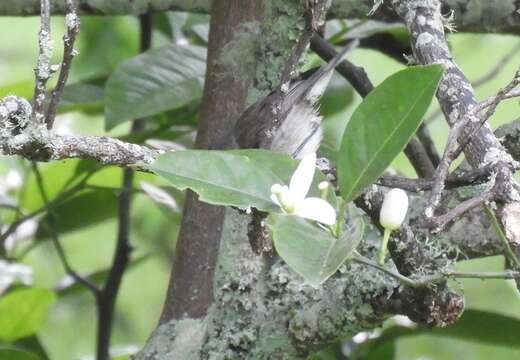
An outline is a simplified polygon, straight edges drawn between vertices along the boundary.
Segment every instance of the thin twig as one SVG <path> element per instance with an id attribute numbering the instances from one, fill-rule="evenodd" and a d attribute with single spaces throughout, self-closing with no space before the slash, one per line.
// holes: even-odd
<path id="1" fill-rule="evenodd" d="M 439 165 L 440 161 L 440 156 L 435 146 L 435 144 L 431 136 L 425 121 L 423 121 L 420 125 L 417 132 L 417 136 L 419 140 L 422 144 L 432 163 L 435 169 Z"/>
<path id="2" fill-rule="evenodd" d="M 52 73 L 50 64 L 53 50 L 53 46 L 51 37 L 50 18 L 50 0 L 41 0 L 40 4 L 41 8 L 41 22 L 39 34 L 39 51 L 37 63 L 35 70 L 34 111 L 33 112 L 36 118 L 39 123 L 44 121 L 44 110 L 45 100 L 46 84 Z"/>
<path id="3" fill-rule="evenodd" d="M 110 270 L 97 302 L 98 312 L 97 351 L 97 360 L 106 360 L 110 359 L 109 349 L 116 299 L 119 291 L 123 276 L 130 259 L 131 246 L 129 236 L 131 220 L 130 217 L 130 209 L 133 190 L 133 186 L 134 171 L 127 168 L 123 173 L 121 192 L 119 196 L 118 228 L 117 241 Z M 143 52 L 147 50 L 151 47 L 152 35 L 152 15 L 149 13 L 140 16 L 140 51 Z M 132 124 L 131 132 L 143 131 L 144 125 L 143 120 L 135 120 Z"/>
<path id="4" fill-rule="evenodd" d="M 10 235 L 24 222 L 34 218 L 46 211 L 56 206 L 64 201 L 85 187 L 86 182 L 93 173 L 88 173 L 74 186 L 64 191 L 59 194 L 52 200 L 48 202 L 41 207 L 28 214 L 26 214 L 10 224 L 8 228 L 0 235 L 0 256 L 5 250 L 5 241 L 9 235 Z"/>
<path id="5" fill-rule="evenodd" d="M 491 164 L 482 168 L 469 171 L 462 171 L 458 170 L 448 175 L 445 181 L 445 189 L 451 189 L 466 186 L 482 184 L 488 181 L 490 177 L 492 169 Z M 378 179 L 376 183 L 379 185 L 387 187 L 394 187 L 409 191 L 416 192 L 427 190 L 431 190 L 434 184 L 433 179 L 413 179 L 392 175 L 384 175 Z"/>
<path id="6" fill-rule="evenodd" d="M 493 68 L 492 68 L 485 74 L 479 78 L 473 81 L 473 88 L 477 88 L 485 84 L 495 78 L 500 72 L 520 51 L 520 43 L 515 46 L 494 64 Z"/>
<path id="7" fill-rule="evenodd" d="M 473 108 L 460 120 L 451 128 L 445 148 L 443 156 L 434 176 L 434 185 L 431 192 L 428 206 L 425 211 L 426 218 L 433 217 L 436 209 L 440 202 L 443 188 L 448 171 L 451 164 L 462 152 L 466 146 L 470 143 L 474 135 L 480 130 L 483 125 L 495 111 L 499 103 L 505 99 L 518 95 L 514 89 L 520 82 L 520 70 L 518 70 L 513 79 L 509 84 L 498 92 L 497 95 L 491 97 L 478 104 Z M 460 145 L 457 143 L 466 126 L 471 121 L 479 121 L 479 125 L 468 135 Z M 486 108 L 486 112 L 480 119 L 478 114 Z"/>
<path id="8" fill-rule="evenodd" d="M 435 172 L 435 168 L 426 150 L 421 142 L 414 136 L 413 136 L 405 147 L 404 153 L 409 160 L 413 167 L 417 175 L 421 178 L 432 178 Z"/>
<path id="9" fill-rule="evenodd" d="M 374 268 L 398 280 L 402 285 L 414 288 L 423 287 L 445 281 L 449 279 L 478 279 L 482 280 L 489 279 L 516 279 L 520 278 L 520 272 L 515 271 L 495 272 L 470 272 L 448 271 L 442 271 L 436 274 L 429 275 L 416 279 L 412 279 L 403 275 L 396 271 L 391 270 L 382 265 L 363 256 L 356 252 L 355 252 L 351 259 L 354 262 Z"/>
<path id="10" fill-rule="evenodd" d="M 351 260 L 357 263 L 372 267 L 398 280 L 401 284 L 412 287 L 416 287 L 415 281 L 395 271 L 389 269 L 382 265 L 363 256 L 357 252 L 354 252 L 353 256 L 352 256 Z"/>
<path id="11" fill-rule="evenodd" d="M 80 22 L 76 12 L 76 8 L 74 0 L 67 0 L 66 3 L 67 10 L 66 19 L 67 32 L 63 39 L 64 47 L 63 57 L 57 82 L 55 87 L 52 92 L 51 99 L 47 108 L 46 119 L 47 128 L 51 129 L 53 125 L 59 103 L 68 78 L 73 58 L 76 54 L 76 50 L 74 48 L 74 44 L 80 28 Z"/>
<path id="12" fill-rule="evenodd" d="M 487 204 L 483 204 L 484 211 L 488 216 L 492 223 L 496 233 L 500 240 L 504 248 L 505 255 L 509 261 L 517 270 L 520 269 L 520 261 L 513 251 L 502 228 L 499 223 L 494 213 Z"/>
<path id="13" fill-rule="evenodd" d="M 475 89 L 479 88 L 483 85 L 495 78 L 500 72 L 514 57 L 520 50 L 520 43 L 509 52 L 500 59 L 497 62 L 488 72 L 479 78 L 473 81 L 472 84 Z M 429 116 L 422 122 L 426 125 L 428 125 L 440 116 L 442 115 L 442 109 L 438 108 Z"/>
<path id="14" fill-rule="evenodd" d="M 458 139 L 470 117 L 468 115 L 453 126 L 449 134 L 443 155 L 433 178 L 434 182 L 431 193 L 429 197 L 428 205 L 425 210 L 425 214 L 427 218 L 433 217 L 435 213 L 435 210 L 440 203 L 442 192 L 444 188 L 445 180 L 448 175 L 449 167 L 454 159 L 455 148 Z"/>
<path id="15" fill-rule="evenodd" d="M 68 260 L 64 249 L 61 244 L 57 231 L 52 207 L 48 207 L 47 216 L 47 221 L 51 239 L 62 264 L 67 274 L 77 282 L 84 286 L 93 293 L 94 296 L 98 296 L 99 290 L 95 284 L 83 277 L 73 269 Z M 32 161 L 32 168 L 35 175 L 37 187 L 42 198 L 46 207 L 49 203 L 49 199 L 44 186 L 42 177 L 37 164 Z"/>
<path id="16" fill-rule="evenodd" d="M 482 204 L 483 202 L 493 200 L 495 197 L 495 193 L 492 189 L 481 193 L 476 196 L 465 201 L 459 204 L 454 208 L 450 210 L 446 213 L 442 215 L 428 218 L 427 219 L 428 226 L 432 228 L 435 233 L 441 230 L 450 222 L 459 217 L 468 211 Z"/>
<path id="17" fill-rule="evenodd" d="M 520 90 L 513 89 L 520 84 L 520 69 L 518 69 L 515 74 L 513 80 L 502 89 L 494 96 L 492 96 L 480 103 L 478 107 L 482 111 L 487 108 L 486 113 L 482 117 L 479 124 L 466 138 L 464 142 L 460 144 L 458 148 L 455 151 L 454 158 L 457 158 L 474 136 L 480 129 L 484 124 L 495 112 L 497 107 L 503 100 L 511 98 L 520 96 Z"/>

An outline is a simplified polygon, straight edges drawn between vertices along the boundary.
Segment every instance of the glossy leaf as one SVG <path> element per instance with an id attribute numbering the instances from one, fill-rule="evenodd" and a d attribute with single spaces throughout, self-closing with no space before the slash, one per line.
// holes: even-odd
<path id="1" fill-rule="evenodd" d="M 352 200 L 367 186 L 374 182 L 401 151 L 416 131 L 434 95 L 443 72 L 442 66 L 438 65 L 412 67 L 401 71 L 391 76 L 371 92 L 356 109 L 347 125 L 342 140 L 338 162 L 338 176 L 342 197 L 348 201 Z"/>
<path id="2" fill-rule="evenodd" d="M 334 237 L 326 230 L 300 217 L 288 215 L 271 214 L 268 219 L 268 226 L 272 234 L 275 247 L 278 254 L 292 269 L 303 277 L 309 283 L 316 286 L 322 283 L 337 271 L 340 266 L 344 263 L 356 248 L 362 238 L 364 230 L 364 225 L 360 217 L 352 219 L 351 226 L 346 229 L 343 235 L 339 239 Z"/>
<path id="3" fill-rule="evenodd" d="M 121 123 L 134 119 L 156 114 L 181 107 L 200 98 L 202 94 L 206 52 L 204 48 L 195 46 L 170 44 L 166 46 L 148 51 L 122 63 L 111 75 L 106 86 L 106 128 L 110 129 Z"/>
<path id="4" fill-rule="evenodd" d="M 299 162 L 286 155 L 265 150 L 255 149 L 243 150 L 219 151 L 196 150 L 176 151 L 163 154 L 150 166 L 150 170 L 163 177 L 175 187 L 180 190 L 190 189 L 196 192 L 201 200 L 216 205 L 235 206 L 241 208 L 254 207 L 262 211 L 279 212 L 279 207 L 271 199 L 271 186 L 276 183 L 281 184 L 289 184 L 289 181 Z M 316 170 L 313 183 L 309 192 L 308 196 L 320 196 L 316 185 L 326 178 Z M 335 207 L 335 197 L 331 195 L 328 200 Z"/>
<path id="5" fill-rule="evenodd" d="M 56 300 L 55 293 L 47 289 L 35 288 L 24 288 L 5 294 L 0 297 L 0 341 L 10 342 L 33 334 L 40 328 L 50 308 Z"/>
<path id="6" fill-rule="evenodd" d="M 218 205 L 227 205 L 245 208 L 252 206 L 263 211 L 279 211 L 278 207 L 271 199 L 271 186 L 276 183 L 284 183 L 291 175 L 298 163 L 287 156 L 261 150 L 235 151 L 220 151 L 190 150 L 165 153 L 158 158 L 150 167 L 152 171 L 168 180 L 171 184 L 180 190 L 191 189 L 197 193 L 202 201 Z"/>

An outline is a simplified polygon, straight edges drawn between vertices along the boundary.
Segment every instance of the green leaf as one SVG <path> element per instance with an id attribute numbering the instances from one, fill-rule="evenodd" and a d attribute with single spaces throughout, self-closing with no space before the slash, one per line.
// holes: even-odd
<path id="1" fill-rule="evenodd" d="M 478 310 L 468 309 L 463 314 L 457 322 L 449 326 L 440 328 L 432 328 L 417 326 L 410 327 L 395 325 L 384 330 L 379 337 L 367 341 L 359 345 L 356 349 L 353 358 L 358 359 L 388 359 L 381 354 L 392 349 L 399 338 L 412 336 L 427 335 L 458 339 L 497 346 L 504 346 L 514 348 L 519 348 L 518 335 L 520 331 L 520 319 L 496 313 Z"/>
<path id="2" fill-rule="evenodd" d="M 60 235 L 70 231 L 78 230 L 111 218 L 116 216 L 117 212 L 117 189 L 98 189 L 92 190 L 84 190 L 54 207 L 52 213 L 56 230 Z M 39 239 L 47 238 L 50 234 L 48 224 L 48 213 L 40 221 L 41 226 L 38 228 L 37 237 Z"/>
<path id="3" fill-rule="evenodd" d="M 0 297 L 0 341 L 10 342 L 33 334 L 40 328 L 50 308 L 56 300 L 55 293 L 47 289 L 35 288 L 23 288 L 9 293 Z"/>
<path id="4" fill-rule="evenodd" d="M 42 359 L 48 360 L 49 358 L 43 345 L 37 335 L 33 333 L 33 335 L 19 339 L 15 342 L 11 344 L 18 349 L 27 351 L 37 356 Z"/>
<path id="5" fill-rule="evenodd" d="M 370 93 L 356 109 L 347 125 L 343 136 L 338 163 L 338 171 L 339 183 L 342 196 L 345 200 L 350 201 L 360 194 L 363 189 L 377 179 L 392 161 L 403 149 L 417 129 L 434 95 L 443 72 L 443 67 L 438 65 L 412 67 L 398 72 L 387 79 Z"/>
<path id="6" fill-rule="evenodd" d="M 475 310 L 466 310 L 459 321 L 445 328 L 435 328 L 431 330 L 432 335 L 435 335 L 452 338 L 457 338 L 465 340 L 496 345 L 520 348 L 520 343 L 517 336 L 520 332 L 520 319 L 487 311 Z M 429 333 L 430 329 L 424 329 L 424 333 Z"/>
<path id="7" fill-rule="evenodd" d="M 201 150 L 190 150 L 169 152 L 159 156 L 157 160 L 149 166 L 150 170 L 166 179 L 172 185 L 181 191 L 189 188 L 199 195 L 200 200 L 216 205 L 233 206 L 241 208 L 254 207 L 261 211 L 274 212 L 280 212 L 279 207 L 271 199 L 271 186 L 276 183 L 281 184 L 288 184 L 291 177 L 299 163 L 287 155 L 260 149 L 250 149 L 246 150 L 215 151 Z M 325 179 L 324 175 L 316 171 L 313 183 L 309 192 L 309 196 L 320 196 L 316 185 Z M 327 200 L 335 207 L 336 199 L 332 193 Z"/>
<path id="8" fill-rule="evenodd" d="M 6 96 L 15 94 L 19 96 L 27 98 L 31 98 L 34 92 L 34 80 L 29 80 L 27 81 L 23 81 L 7 85 L 3 85 L 0 89 L 0 99 Z"/>
<path id="9" fill-rule="evenodd" d="M 340 266 L 345 262 L 359 244 L 364 232 L 364 224 L 360 217 L 353 218 L 350 224 L 340 238 L 336 238 L 322 228 L 300 217 L 288 215 L 271 214 L 268 218 L 268 226 L 272 234 L 275 247 L 279 256 L 295 271 L 311 284 L 316 286 L 322 283 L 337 271 Z"/>
<path id="10" fill-rule="evenodd" d="M 106 128 L 111 129 L 117 125 L 127 121 L 152 115 L 169 110 L 181 107 L 200 98 L 202 94 L 206 52 L 204 48 L 191 45 L 182 46 L 174 44 L 148 51 L 122 63 L 111 75 L 106 86 Z"/>
<path id="11" fill-rule="evenodd" d="M 59 105 L 59 112 L 84 111 L 82 112 L 92 113 L 100 111 L 103 109 L 104 101 L 104 89 L 102 86 L 92 83 L 87 82 L 83 83 L 78 83 L 67 85 L 64 89 L 62 100 Z"/>
<path id="12" fill-rule="evenodd" d="M 0 359 L 11 360 L 41 360 L 41 358 L 37 355 L 33 353 L 27 351 L 14 348 L 9 348 L 0 346 Z"/>
<path id="13" fill-rule="evenodd" d="M 263 211 L 279 211 L 278 207 L 271 199 L 270 187 L 276 183 L 282 184 L 287 183 L 298 163 L 285 155 L 262 150 L 217 151 L 196 150 L 186 150 L 166 153 L 160 156 L 150 167 L 152 171 L 163 177 L 179 190 L 191 189 L 199 195 L 200 200 L 217 205 L 226 205 L 246 208 L 251 206 Z"/>

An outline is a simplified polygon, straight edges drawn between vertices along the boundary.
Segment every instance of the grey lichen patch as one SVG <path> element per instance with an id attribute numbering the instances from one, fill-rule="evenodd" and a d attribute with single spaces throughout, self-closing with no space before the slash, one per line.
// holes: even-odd
<path id="1" fill-rule="evenodd" d="M 346 265 L 343 269 L 319 287 L 315 288 L 307 284 L 281 261 L 274 265 L 266 281 L 272 296 L 277 299 L 268 307 L 275 311 L 272 316 L 278 316 L 281 320 L 285 316 L 288 323 L 288 331 L 293 341 L 293 346 L 303 354 L 335 339 L 352 335 L 364 329 L 372 327 L 380 322 L 381 318 L 375 314 L 370 304 L 372 299 L 381 296 L 389 296 L 397 285 L 394 281 L 381 273 L 355 264 Z"/>
<path id="2" fill-rule="evenodd" d="M 253 103 L 260 97 L 265 95 L 279 85 L 280 77 L 305 26 L 304 6 L 305 2 L 297 0 L 271 0 L 264 3 L 264 20 L 260 22 L 245 22 L 234 35 L 232 39 L 221 51 L 218 62 L 226 69 L 230 69 L 231 75 L 237 78 L 250 78 L 252 73 L 254 74 L 253 85 L 248 94 L 248 103 Z"/>
<path id="3" fill-rule="evenodd" d="M 501 218 L 505 233 L 509 241 L 516 245 L 520 245 L 520 202 L 515 202 L 506 205 L 503 209 Z"/>
<path id="4" fill-rule="evenodd" d="M 233 209 L 228 209 L 223 227 L 220 251 L 215 274 L 214 303 L 209 312 L 210 324 L 208 330 L 208 339 L 203 349 L 202 358 L 215 359 L 241 359 L 251 352 L 251 348 L 258 340 L 258 324 L 255 319 L 256 311 L 261 311 L 258 307 L 262 302 L 257 289 L 263 266 L 262 259 L 254 254 L 247 240 L 247 228 L 249 217 Z"/>
<path id="5" fill-rule="evenodd" d="M 218 59 L 218 63 L 232 76 L 237 79 L 249 78 L 254 71 L 258 62 L 258 55 L 260 52 L 262 35 L 261 32 L 260 23 L 256 21 L 243 22 L 234 33 L 232 38 L 220 51 Z"/>
<path id="6" fill-rule="evenodd" d="M 247 216 L 231 209 L 227 213 L 215 276 L 214 303 L 209 311 L 207 340 L 203 347 L 201 359 L 304 359 L 309 352 L 337 338 L 354 334 L 360 330 L 380 324 L 383 319 L 372 310 L 371 302 L 374 298 L 389 296 L 399 286 L 394 280 L 379 272 L 353 264 L 347 265 L 320 287 L 314 287 L 308 284 L 280 259 L 265 259 L 253 253 L 247 240 Z M 371 243 L 365 243 L 369 249 L 374 249 Z"/>
<path id="7" fill-rule="evenodd" d="M 272 0 L 266 3 L 265 16 L 265 20 L 262 25 L 262 39 L 260 51 L 262 58 L 256 70 L 256 80 L 255 89 L 257 94 L 253 92 L 250 100 L 255 100 L 256 95 L 263 95 L 279 85 L 281 75 L 293 51 L 295 46 L 305 27 L 305 1 L 293 0 Z"/>
<path id="8" fill-rule="evenodd" d="M 119 165 L 139 165 L 138 163 L 151 164 L 161 152 L 135 144 L 125 142 L 109 137 L 58 135 L 47 129 L 43 121 L 36 120 L 31 104 L 26 99 L 16 96 L 8 96 L 0 100 L 0 148 L 5 155 L 20 155 L 28 159 L 42 161 L 59 160 L 67 158 L 85 158 L 94 159 L 106 164 Z"/>
<path id="9" fill-rule="evenodd" d="M 35 70 L 37 77 L 41 79 L 47 79 L 51 76 L 50 65 L 54 47 L 50 32 L 43 29 L 39 32 L 40 46 L 40 53 L 38 58 L 38 62 L 37 66 Z"/>
<path id="10" fill-rule="evenodd" d="M 28 126 L 32 113 L 32 106 L 26 99 L 15 96 L 6 96 L 0 100 L 0 138 L 8 138 L 19 133 Z"/>
<path id="11" fill-rule="evenodd" d="M 168 322 L 159 326 L 152 334 L 144 347 L 139 353 L 132 357 L 132 360 L 167 360 L 172 359 L 195 360 L 200 360 L 200 349 L 204 340 L 206 331 L 206 321 L 202 319 L 182 319 Z"/>
<path id="12" fill-rule="evenodd" d="M 500 141 L 505 148 L 507 149 L 508 153 L 512 155 L 515 160 L 520 161 L 520 120 L 516 120 L 512 122 L 502 126 L 495 131 L 496 136 L 500 138 Z"/>

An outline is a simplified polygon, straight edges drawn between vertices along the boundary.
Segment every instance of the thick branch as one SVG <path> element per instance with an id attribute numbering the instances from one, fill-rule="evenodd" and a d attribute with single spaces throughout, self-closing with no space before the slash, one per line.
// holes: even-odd
<path id="1" fill-rule="evenodd" d="M 443 14 L 449 14 L 453 9 L 454 13 L 454 24 L 458 31 L 483 32 L 518 34 L 520 30 L 520 18 L 516 12 L 518 8 L 516 0 L 491 1 L 487 0 L 442 0 Z M 99 0 L 80 0 L 78 7 L 80 14 L 91 15 L 137 15 L 152 11 L 174 10 L 203 13 L 209 13 L 212 1 L 208 0 L 110 0 L 103 1 Z M 368 14 L 374 5 L 374 0 L 334 0 L 328 14 L 328 18 L 368 18 Z M 1 0 L 0 5 L 0 16 L 30 16 L 39 14 L 39 0 Z M 374 13 L 371 19 L 396 22 L 400 20 L 391 7 L 391 1 L 384 1 L 383 5 Z M 65 14 L 65 1 L 53 1 L 52 13 L 57 14 Z"/>
<path id="2" fill-rule="evenodd" d="M 13 96 L 8 96 L 0 100 L 0 147 L 4 155 L 19 155 L 29 160 L 40 161 L 62 160 L 69 158 L 75 158 L 94 159 L 104 164 L 122 166 L 139 166 L 139 163 L 151 163 L 160 152 L 146 147 L 103 136 L 90 136 L 58 135 L 48 130 L 44 124 L 34 121 L 31 105 L 25 99 Z"/>
<path id="3" fill-rule="evenodd" d="M 479 117 L 474 113 L 478 106 L 472 86 L 453 59 L 444 36 L 444 23 L 441 15 L 440 2 L 436 0 L 430 0 L 418 2 L 408 0 L 394 1 L 396 9 L 403 18 L 410 33 L 415 57 L 419 62 L 424 64 L 439 63 L 444 65 L 446 69 L 437 94 L 438 99 L 444 114 L 449 123 L 453 127 L 449 137 L 454 136 L 459 143 L 465 143 L 468 138 L 472 139 L 464 149 L 467 160 L 475 169 L 493 163 L 497 172 L 501 174 L 500 185 L 502 190 L 500 194 L 504 210 L 501 216 L 501 220 L 511 241 L 516 242 L 520 241 L 520 230 L 517 225 L 515 208 L 519 207 L 520 196 L 510 167 L 513 160 L 486 124 L 482 125 Z M 446 173 L 446 166 L 436 173 L 436 185 L 433 192 L 433 202 L 427 212 L 427 216 L 433 216 L 434 207 L 439 200 L 440 191 L 435 191 L 439 184 L 443 184 L 442 169 Z M 444 152 L 452 152 L 453 147 L 448 140 L 449 148 Z"/>

